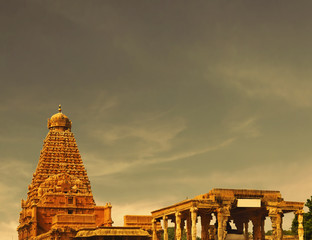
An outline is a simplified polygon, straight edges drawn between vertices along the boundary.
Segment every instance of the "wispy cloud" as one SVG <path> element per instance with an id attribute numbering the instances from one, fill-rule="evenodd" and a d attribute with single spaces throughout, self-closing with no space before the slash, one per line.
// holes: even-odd
<path id="1" fill-rule="evenodd" d="M 17 159 L 1 159 L 0 174 L 0 192 L 2 193 L 0 196 L 0 210 L 1 214 L 0 221 L 0 233 L 1 239 L 8 240 L 17 240 L 17 233 L 16 228 L 18 225 L 18 215 L 20 210 L 21 192 L 22 191 L 21 187 L 27 177 L 28 178 L 32 175 L 32 170 L 30 164 L 21 161 Z M 24 185 L 23 191 L 27 188 L 27 185 Z"/>
<path id="2" fill-rule="evenodd" d="M 97 117 L 98 116 L 102 118 L 107 114 L 107 111 L 112 109 L 118 106 L 119 104 L 119 100 L 117 96 L 112 96 L 105 91 L 104 90 L 100 90 L 95 96 L 95 98 L 89 103 L 89 107 L 88 111 L 89 111 L 91 116 L 93 117 Z"/>
<path id="3" fill-rule="evenodd" d="M 165 119 L 164 112 L 159 113 L 147 113 L 143 115 L 137 117 L 135 121 L 130 121 L 126 124 L 109 124 L 103 129 L 99 128 L 99 127 L 90 132 L 91 135 L 106 144 L 114 144 L 118 141 L 121 141 L 125 139 L 138 139 L 150 143 L 154 144 L 153 148 L 154 148 L 156 152 L 165 150 L 170 148 L 170 141 L 187 128 L 185 120 L 181 118 Z"/>
<path id="4" fill-rule="evenodd" d="M 31 164 L 27 162 L 12 158 L 6 159 L 1 158 L 0 172 L 1 176 L 12 176 L 12 174 L 13 172 L 15 176 L 23 177 L 27 177 L 28 178 L 32 169 L 31 168 Z"/>
<path id="5" fill-rule="evenodd" d="M 229 145 L 236 139 L 232 138 L 225 140 L 218 144 L 211 146 L 206 147 L 201 149 L 190 149 L 187 151 L 175 154 L 175 155 L 169 157 L 159 158 L 155 158 L 148 161 L 148 165 L 149 164 L 164 162 L 176 161 L 178 160 L 187 158 L 212 151 L 216 151 L 217 150 L 225 147 Z"/>
<path id="6" fill-rule="evenodd" d="M 227 123 L 226 123 L 229 127 L 230 132 L 234 133 L 235 134 L 242 135 L 246 137 L 258 137 L 262 134 L 261 133 L 257 124 L 256 125 L 257 119 L 254 117 L 248 117 L 247 119 L 239 120 L 241 121 L 235 120 L 227 121 Z"/>
<path id="7" fill-rule="evenodd" d="M 18 238 L 17 234 L 17 230 L 16 229 L 18 225 L 18 221 L 9 221 L 5 220 L 7 221 L 0 221 L 0 235 L 2 240 L 17 240 Z"/>
<path id="8" fill-rule="evenodd" d="M 104 160 L 94 155 L 84 154 L 89 163 L 88 168 L 88 172 L 90 176 L 100 176 L 112 174 L 125 171 L 131 167 L 156 164 L 167 162 L 178 161 L 183 159 L 192 157 L 212 151 L 215 151 L 223 148 L 231 144 L 235 140 L 234 138 L 230 138 L 218 144 L 199 149 L 195 149 L 191 148 L 177 153 L 172 153 L 168 156 L 161 157 L 156 155 L 156 156 L 137 159 L 134 159 L 130 161 L 120 161 L 112 163 L 108 163 Z M 109 165 L 110 168 L 104 167 L 105 165 Z M 103 165 L 103 167 L 99 166 Z"/>
<path id="9" fill-rule="evenodd" d="M 309 90 L 312 88 L 312 83 L 310 79 L 311 72 L 306 69 L 303 71 L 286 66 L 273 66 L 262 63 L 260 64 L 250 65 L 243 68 L 240 66 L 236 66 L 232 64 L 229 66 L 226 65 L 220 68 L 216 68 L 219 74 L 223 75 L 224 78 L 227 83 L 231 84 L 244 93 L 249 97 L 265 99 L 278 99 L 286 102 L 291 105 L 302 107 L 312 107 L 312 97 Z"/>

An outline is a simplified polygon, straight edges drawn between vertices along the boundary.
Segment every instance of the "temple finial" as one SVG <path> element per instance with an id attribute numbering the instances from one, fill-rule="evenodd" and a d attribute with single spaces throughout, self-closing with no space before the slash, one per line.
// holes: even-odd
<path id="1" fill-rule="evenodd" d="M 62 112 L 61 105 L 60 103 L 59 105 L 59 109 L 57 110 L 61 113 Z"/>

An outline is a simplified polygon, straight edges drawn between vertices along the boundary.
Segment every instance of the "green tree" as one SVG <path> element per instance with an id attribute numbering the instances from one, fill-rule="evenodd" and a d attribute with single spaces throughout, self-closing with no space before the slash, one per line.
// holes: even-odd
<path id="1" fill-rule="evenodd" d="M 168 240 L 174 240 L 175 238 L 175 228 L 173 227 L 169 227 L 167 228 L 168 234 Z M 181 240 L 186 240 L 186 233 L 184 229 L 183 229 L 182 233 Z M 163 235 L 162 233 L 162 237 L 161 239 L 163 240 L 164 238 L 163 239 Z"/>
<path id="2" fill-rule="evenodd" d="M 295 235 L 292 230 L 283 230 L 283 235 Z M 270 236 L 274 233 L 273 232 L 272 230 L 268 230 L 265 234 L 265 235 Z"/>
<path id="3" fill-rule="evenodd" d="M 303 214 L 303 220 L 304 234 L 304 238 L 307 239 L 312 239 L 312 195 L 309 200 L 308 198 L 305 206 L 308 207 L 308 212 Z M 293 220 L 291 229 L 293 233 L 298 234 L 298 219 L 296 215 L 295 218 Z"/>
<path id="4" fill-rule="evenodd" d="M 167 228 L 168 234 L 168 240 L 174 240 L 175 238 L 175 228 L 173 227 L 169 227 Z M 186 240 L 187 238 L 186 233 L 184 228 L 182 231 L 182 233 L 181 240 Z M 196 237 L 197 240 L 201 240 L 201 238 L 200 237 Z M 164 239 L 163 237 L 163 233 L 161 238 L 162 240 Z"/>

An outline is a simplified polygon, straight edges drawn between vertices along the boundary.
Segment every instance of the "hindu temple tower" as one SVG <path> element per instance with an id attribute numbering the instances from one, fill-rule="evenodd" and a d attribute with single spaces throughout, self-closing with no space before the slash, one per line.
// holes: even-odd
<path id="1" fill-rule="evenodd" d="M 111 205 L 101 206 L 96 206 L 93 196 L 89 179 L 80 155 L 74 135 L 71 130 L 72 123 L 67 116 L 62 113 L 61 106 L 59 106 L 59 112 L 53 115 L 48 121 L 48 127 L 49 131 L 44 141 L 38 164 L 33 176 L 32 180 L 28 188 L 27 199 L 21 202 L 22 211 L 20 213 L 18 230 L 19 240 L 38 239 L 66 239 L 74 236 L 79 229 L 86 227 L 92 228 L 102 226 L 108 227 L 112 226 L 111 211 Z"/>

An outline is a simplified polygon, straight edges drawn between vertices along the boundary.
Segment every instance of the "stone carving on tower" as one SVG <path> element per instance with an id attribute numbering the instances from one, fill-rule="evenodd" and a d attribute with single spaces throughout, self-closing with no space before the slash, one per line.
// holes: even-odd
<path id="1" fill-rule="evenodd" d="M 49 131 L 44 141 L 38 164 L 33 176 L 32 180 L 28 188 L 27 199 L 22 201 L 18 230 L 19 240 L 36 239 L 39 235 L 41 240 L 43 236 L 47 235 L 48 239 L 68 239 L 72 234 L 72 237 L 79 228 L 87 227 L 106 226 L 112 226 L 111 211 L 111 205 L 107 204 L 99 207 L 95 204 L 88 176 L 80 155 L 74 135 L 71 131 L 71 127 L 72 123 L 67 116 L 62 113 L 61 106 L 59 106 L 59 112 L 53 115 L 48 121 L 48 125 Z"/>

